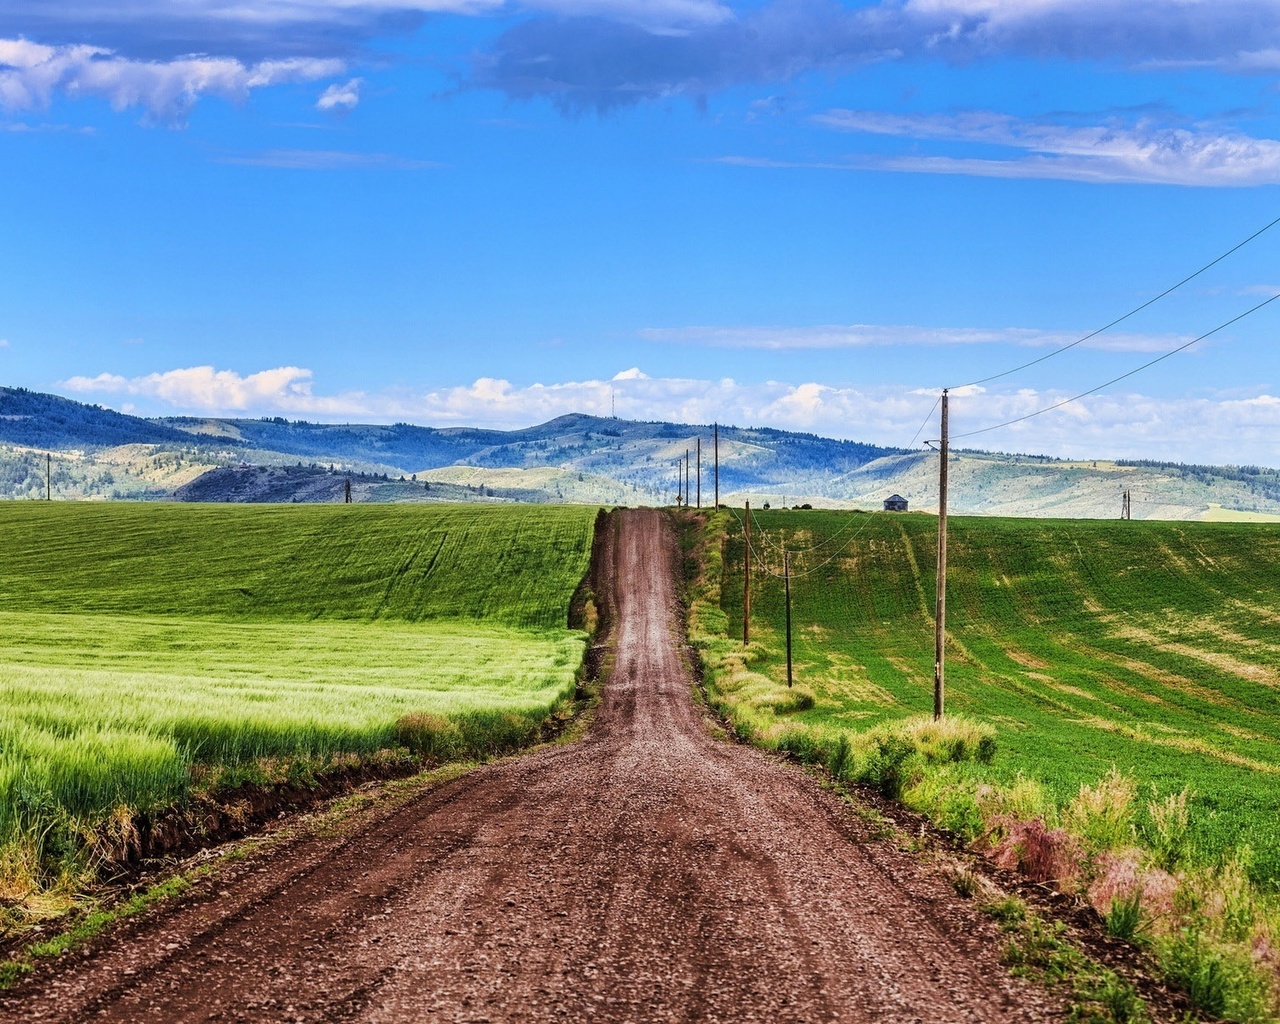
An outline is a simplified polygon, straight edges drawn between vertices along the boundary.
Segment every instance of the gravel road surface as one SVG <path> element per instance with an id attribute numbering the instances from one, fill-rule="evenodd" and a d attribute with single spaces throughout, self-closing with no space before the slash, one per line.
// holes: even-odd
<path id="1" fill-rule="evenodd" d="M 1010 977 L 997 961 L 1001 941 L 993 925 L 938 877 L 855 815 L 801 770 L 746 747 L 715 739 L 691 698 L 692 682 L 682 651 L 676 583 L 678 552 L 669 518 L 645 509 L 611 515 L 601 569 L 612 613 L 617 661 L 586 739 L 496 763 L 439 786 L 338 838 L 312 837 L 104 940 L 85 957 L 69 957 L 0 999 L 4 1021 L 225 1022 L 741 1022 L 1017 1022 L 1063 1020 L 1061 1008 L 1041 990 Z"/>

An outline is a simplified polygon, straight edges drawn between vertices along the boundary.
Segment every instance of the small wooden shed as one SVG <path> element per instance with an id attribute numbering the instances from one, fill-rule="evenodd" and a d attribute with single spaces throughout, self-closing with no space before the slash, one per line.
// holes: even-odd
<path id="1" fill-rule="evenodd" d="M 904 512 L 908 510 L 908 500 L 900 495 L 895 494 L 884 500 L 883 507 L 885 511 Z"/>

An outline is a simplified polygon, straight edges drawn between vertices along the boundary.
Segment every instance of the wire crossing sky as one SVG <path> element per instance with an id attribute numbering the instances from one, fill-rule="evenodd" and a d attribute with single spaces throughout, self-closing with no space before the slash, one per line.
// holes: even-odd
<path id="1" fill-rule="evenodd" d="M 516 427 L 579 411 L 631 418 L 778 427 L 897 446 L 928 419 L 940 388 L 955 380 L 952 429 L 997 450 L 1081 457 L 1280 465 L 1280 358 L 1273 307 L 1190 342 L 1280 289 L 1280 57 L 1280 0 L 1041 0 L 384 0 L 365 2 L 8 0 L 0 19 L 0 381 L 150 415 L 216 415 Z M 1060 415 L 1032 415 L 1070 400 Z"/>

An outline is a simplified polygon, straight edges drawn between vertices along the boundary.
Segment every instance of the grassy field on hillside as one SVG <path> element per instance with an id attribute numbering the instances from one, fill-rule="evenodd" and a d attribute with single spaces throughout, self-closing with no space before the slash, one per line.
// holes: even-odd
<path id="1" fill-rule="evenodd" d="M 443 756 L 475 756 L 526 741 L 557 704 L 573 694 L 586 636 L 568 628 L 569 603 L 588 566 L 596 509 L 457 506 L 224 506 L 43 504 L 0 504 L 6 555 L 0 568 L 0 896 L 18 898 L 50 856 L 106 818 L 150 812 L 184 800 L 197 778 L 249 779 L 262 759 L 322 766 L 329 758 L 404 746 Z"/>
<path id="2" fill-rule="evenodd" d="M 1280 573 L 1280 527 L 1267 524 L 953 518 L 949 539 L 947 717 L 932 723 L 933 629 L 937 520 L 926 515 L 776 510 L 754 517 L 752 644 L 742 647 L 744 537 L 736 513 L 719 513 L 700 535 L 702 572 L 692 589 L 691 637 L 702 654 L 711 699 L 748 738 L 822 765 L 842 780 L 872 784 L 964 836 L 1003 867 L 1015 867 L 1092 903 L 1109 933 L 1148 945 L 1164 972 L 1211 1020 L 1280 1021 Z M 795 688 L 785 685 L 782 548 L 791 549 Z"/>
<path id="3" fill-rule="evenodd" d="M 1002 783 L 1033 776 L 1062 803 L 1115 768 L 1134 776 L 1147 794 L 1170 795 L 1190 785 L 1194 845 L 1206 859 L 1246 845 L 1252 849 L 1252 877 L 1263 886 L 1280 889 L 1280 572 L 1280 529 L 1263 525 L 952 518 L 949 544 L 947 710 L 995 724 L 999 753 L 987 771 Z M 815 707 L 791 715 L 792 720 L 861 729 L 931 711 L 936 520 L 932 516 L 776 511 L 757 515 L 756 550 L 780 572 L 782 544 L 793 547 L 793 630 L 797 678 L 815 694 Z M 761 646 L 764 674 L 783 681 L 783 586 L 777 578 L 757 573 L 752 622 Z M 741 636 L 743 544 L 736 520 L 730 525 L 722 599 L 730 636 Z"/>
<path id="4" fill-rule="evenodd" d="M 4 560 L 0 560 L 0 606 L 7 610 L 214 617 L 232 619 L 478 620 L 525 628 L 563 628 L 568 601 L 585 572 L 596 509 L 581 507 L 511 507 L 360 505 L 253 506 L 164 504 L 94 504 L 53 502 L 0 504 L 0 532 L 6 539 Z"/>

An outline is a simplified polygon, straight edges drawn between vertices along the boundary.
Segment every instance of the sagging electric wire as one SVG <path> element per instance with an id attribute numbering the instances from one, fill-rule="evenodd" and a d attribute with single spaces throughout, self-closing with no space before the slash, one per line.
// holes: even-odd
<path id="1" fill-rule="evenodd" d="M 1013 368 L 955 387 L 950 390 L 981 385 L 1010 375 L 1038 364 L 1076 347 L 1119 325 L 1182 287 L 1275 227 L 1280 221 L 1278 217 L 1198 270 L 1162 292 L 1107 324 L 1064 346 Z"/>
<path id="2" fill-rule="evenodd" d="M 1255 313 L 1279 299 L 1278 293 L 1213 329 L 1129 371 L 1069 398 L 1016 418 L 970 431 L 951 435 L 952 441 L 974 436 L 1019 423 L 1058 409 L 1096 393 L 1110 386 L 1135 375 L 1199 343 Z"/>

